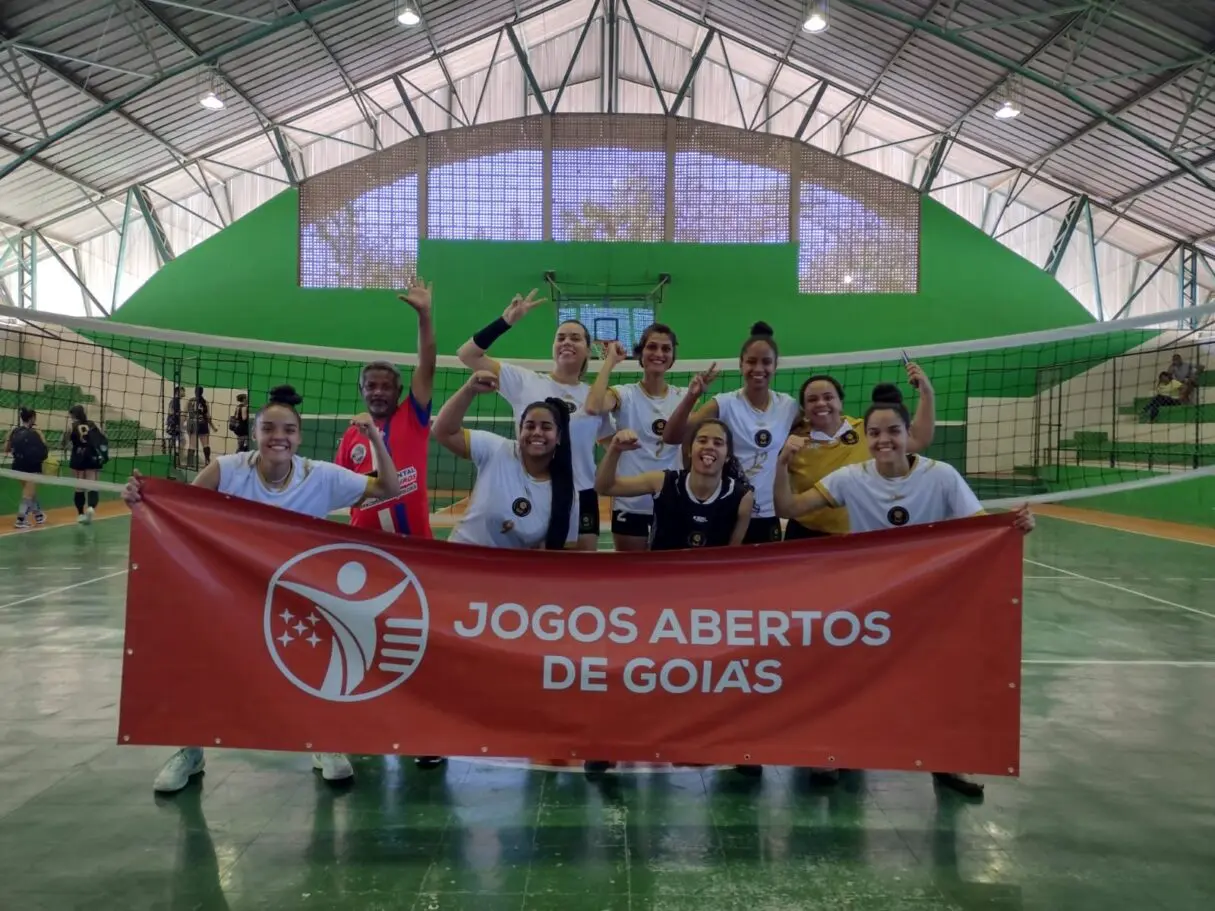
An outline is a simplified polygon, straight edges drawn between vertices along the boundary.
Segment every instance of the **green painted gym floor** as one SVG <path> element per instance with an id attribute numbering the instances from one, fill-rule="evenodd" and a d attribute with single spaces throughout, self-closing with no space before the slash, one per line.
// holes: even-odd
<path id="1" fill-rule="evenodd" d="M 759 781 L 716 770 L 614 775 L 597 784 L 580 774 L 458 760 L 428 772 L 396 758 L 357 757 L 355 786 L 335 791 L 312 773 L 308 756 L 213 750 L 202 782 L 169 799 L 153 796 L 151 780 L 170 750 L 115 746 L 128 519 L 0 536 L 0 723 L 0 909 L 76 909 L 329 909 L 637 911 L 790 911 L 794 909 L 1126 911 L 1215 908 L 1215 565 L 1210 548 L 1044 519 L 1027 548 L 1022 778 L 988 779 L 986 799 L 976 804 L 934 789 L 928 775 L 859 772 L 832 788 L 813 786 L 797 772 L 769 767 Z"/>

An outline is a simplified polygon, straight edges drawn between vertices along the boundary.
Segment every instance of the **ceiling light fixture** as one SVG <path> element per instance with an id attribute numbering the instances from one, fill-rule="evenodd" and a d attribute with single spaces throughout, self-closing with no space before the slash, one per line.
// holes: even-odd
<path id="1" fill-rule="evenodd" d="M 999 108 L 994 112 L 994 118 L 1002 120 L 1008 120 L 1016 118 L 1020 113 L 1019 108 L 1010 100 L 1005 100 Z"/>
<path id="2" fill-rule="evenodd" d="M 224 99 L 224 82 L 216 70 L 208 68 L 200 72 L 199 77 L 197 98 L 199 105 L 208 110 L 215 111 L 224 109 L 226 105 Z"/>
<path id="3" fill-rule="evenodd" d="M 397 22 L 404 26 L 409 27 L 416 26 L 421 22 L 421 18 L 415 4 L 410 2 L 398 2 L 396 6 L 396 18 Z"/>
<path id="4" fill-rule="evenodd" d="M 829 6 L 828 0 L 813 0 L 806 4 L 802 27 L 804 31 L 815 34 L 820 33 L 828 29 L 830 23 Z"/>

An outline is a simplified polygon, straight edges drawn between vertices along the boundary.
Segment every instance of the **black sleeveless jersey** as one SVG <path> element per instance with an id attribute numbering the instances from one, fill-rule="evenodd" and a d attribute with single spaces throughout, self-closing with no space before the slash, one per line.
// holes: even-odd
<path id="1" fill-rule="evenodd" d="M 725 477 L 716 498 L 703 504 L 687 489 L 689 470 L 666 470 L 661 490 L 654 498 L 654 509 L 649 542 L 649 550 L 670 550 L 703 547 L 727 546 L 738 519 L 740 503 L 749 489 L 744 483 Z"/>

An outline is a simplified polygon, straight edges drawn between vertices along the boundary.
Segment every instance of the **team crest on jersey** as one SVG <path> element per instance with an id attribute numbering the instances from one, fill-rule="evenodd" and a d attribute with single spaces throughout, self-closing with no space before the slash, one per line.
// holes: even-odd
<path id="1" fill-rule="evenodd" d="M 651 430 L 655 436 L 661 437 L 663 434 L 667 425 L 667 420 L 660 418 L 654 421 L 651 426 Z"/>
<path id="2" fill-rule="evenodd" d="M 772 434 L 766 429 L 762 429 L 757 431 L 754 437 L 755 444 L 761 448 L 769 446 L 772 440 Z"/>
<path id="3" fill-rule="evenodd" d="M 366 445 L 362 443 L 358 443 L 351 449 L 351 460 L 355 466 L 362 465 L 367 458 L 368 452 Z"/>
<path id="4" fill-rule="evenodd" d="M 843 444 L 848 445 L 855 445 L 859 440 L 859 436 L 855 431 L 850 429 L 841 435 L 840 439 Z"/>
<path id="5" fill-rule="evenodd" d="M 901 506 L 895 506 L 888 511 L 887 518 L 890 523 L 895 526 L 902 526 L 907 524 L 910 517 L 907 509 Z"/>
<path id="6" fill-rule="evenodd" d="M 532 510 L 532 505 L 530 501 L 523 497 L 516 498 L 512 505 L 512 510 L 515 515 L 522 518 L 530 514 Z"/>
<path id="7" fill-rule="evenodd" d="M 696 531 L 689 536 L 688 542 L 690 547 L 700 547 L 705 545 L 705 537 L 702 532 Z"/>

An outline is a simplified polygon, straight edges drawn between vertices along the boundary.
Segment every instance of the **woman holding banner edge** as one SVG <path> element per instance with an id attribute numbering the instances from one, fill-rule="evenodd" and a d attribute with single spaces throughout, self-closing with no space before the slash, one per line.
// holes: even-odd
<path id="1" fill-rule="evenodd" d="M 808 491 L 796 495 L 790 487 L 789 462 L 807 443 L 804 437 L 790 436 L 777 459 L 773 495 L 777 515 L 788 518 L 826 507 L 848 507 L 851 531 L 859 533 L 912 525 L 926 524 L 984 514 L 982 506 L 961 475 L 950 465 L 909 453 L 909 442 L 912 419 L 896 386 L 881 383 L 873 389 L 872 403 L 862 419 L 871 459 L 834 470 Z M 934 781 L 967 797 L 981 797 L 984 785 L 961 773 L 933 772 Z M 1036 522 L 1027 505 L 1016 513 L 1016 527 L 1025 534 L 1032 531 Z"/>
<path id="2" fill-rule="evenodd" d="M 382 438 L 368 414 L 359 415 L 351 421 L 367 437 L 377 475 L 368 477 L 330 463 L 298 457 L 301 420 L 297 407 L 303 401 L 290 386 L 278 386 L 270 392 L 268 401 L 254 417 L 253 428 L 257 451 L 220 456 L 200 471 L 192 484 L 214 491 L 321 519 L 338 509 L 353 507 L 369 499 L 391 499 L 399 495 L 399 479 Z M 154 780 L 154 791 L 168 793 L 183 790 L 192 778 L 205 770 L 205 756 L 202 747 L 185 747 L 169 758 Z M 339 782 L 351 779 L 354 773 L 348 757 L 337 753 L 313 753 L 313 766 L 326 781 Z M 135 471 L 121 497 L 134 510 L 141 500 L 142 476 Z"/>

